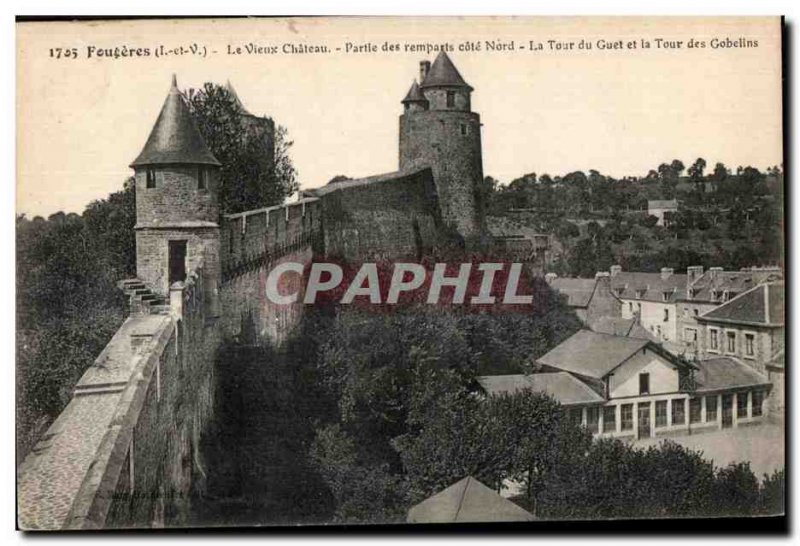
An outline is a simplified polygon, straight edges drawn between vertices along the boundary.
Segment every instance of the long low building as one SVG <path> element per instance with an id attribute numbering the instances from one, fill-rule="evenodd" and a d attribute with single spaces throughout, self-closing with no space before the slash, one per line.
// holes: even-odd
<path id="1" fill-rule="evenodd" d="M 571 420 L 585 426 L 594 434 L 635 438 L 682 434 L 755 424 L 765 417 L 765 400 L 772 388 L 767 377 L 733 358 L 718 358 L 697 363 L 678 357 L 651 340 L 581 330 L 539 359 L 540 373 L 525 375 L 482 376 L 477 380 L 486 395 L 508 395 L 527 390 L 544 393 L 552 397 L 565 407 Z"/>

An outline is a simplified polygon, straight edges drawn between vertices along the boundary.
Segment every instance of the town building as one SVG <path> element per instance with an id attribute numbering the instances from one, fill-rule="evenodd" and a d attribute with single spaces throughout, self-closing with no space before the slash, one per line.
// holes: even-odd
<path id="1" fill-rule="evenodd" d="M 567 306 L 575 312 L 577 316 L 585 325 L 602 317 L 621 317 L 621 303 L 618 297 L 612 294 L 609 274 L 598 273 L 594 279 L 578 278 L 562 278 L 553 273 L 549 273 L 544 276 L 549 286 L 565 298 Z"/>
<path id="2" fill-rule="evenodd" d="M 774 409 L 781 411 L 784 407 L 785 311 L 785 293 L 783 281 L 765 283 L 754 287 L 696 318 L 699 327 L 698 344 L 698 356 L 704 362 L 709 360 L 722 361 L 733 361 L 743 364 L 761 374 L 765 374 L 774 386 L 774 395 L 771 400 Z"/>
<path id="3" fill-rule="evenodd" d="M 528 375 L 483 376 L 477 380 L 486 395 L 512 394 L 526 389 L 550 395 L 564 406 L 570 419 L 597 435 L 636 439 L 693 433 L 756 424 L 762 421 L 766 413 L 765 400 L 771 389 L 770 381 L 766 376 L 734 359 L 714 359 L 708 362 L 693 362 L 675 355 L 651 340 L 605 334 L 581 330 L 537 360 L 541 372 Z"/>
<path id="4" fill-rule="evenodd" d="M 697 349 L 698 324 L 697 317 L 719 306 L 747 290 L 761 283 L 782 279 L 782 271 L 777 267 L 755 267 L 734 271 L 725 271 L 717 266 L 704 271 L 702 266 L 689 267 L 686 274 L 675 273 L 673 268 L 662 268 L 660 273 L 636 272 L 625 272 L 617 264 L 610 268 L 610 291 L 621 301 L 621 317 L 625 319 L 638 318 L 640 324 L 668 349 L 679 354 L 694 354 Z"/>
<path id="5" fill-rule="evenodd" d="M 670 223 L 670 216 L 678 211 L 678 201 L 674 199 L 670 200 L 648 200 L 648 215 L 658 218 L 657 225 L 667 227 Z"/>
<path id="6" fill-rule="evenodd" d="M 407 523 L 467 523 L 531 521 L 535 519 L 533 515 L 511 501 L 505 498 L 473 477 L 468 476 L 426 499 L 410 508 L 407 514 Z"/>
<path id="7" fill-rule="evenodd" d="M 678 341 L 689 355 L 698 352 L 699 328 L 697 318 L 711 311 L 762 283 L 776 281 L 782 278 L 782 271 L 776 267 L 755 267 L 743 269 L 739 271 L 726 271 L 718 267 L 713 267 L 704 272 L 702 266 L 687 267 L 687 287 L 683 297 L 678 300 L 676 312 L 679 321 L 678 334 Z"/>

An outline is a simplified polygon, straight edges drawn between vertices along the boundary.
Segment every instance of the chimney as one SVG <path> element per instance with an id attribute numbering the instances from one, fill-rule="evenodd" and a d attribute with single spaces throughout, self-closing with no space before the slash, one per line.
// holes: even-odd
<path id="1" fill-rule="evenodd" d="M 425 60 L 427 61 L 420 61 L 420 76 L 419 81 L 421 85 L 430 70 L 431 65 L 430 61 Z"/>
<path id="2" fill-rule="evenodd" d="M 553 280 L 555 280 L 558 276 L 556 273 L 550 272 L 545 275 L 545 281 L 549 284 L 551 284 Z"/>
<path id="3" fill-rule="evenodd" d="M 710 267 L 708 271 L 710 280 L 713 281 L 715 280 L 718 272 L 722 272 L 724 268 L 720 267 Z"/>
<path id="4" fill-rule="evenodd" d="M 687 280 L 688 284 L 693 284 L 697 280 L 703 275 L 703 266 L 688 266 L 687 269 Z"/>
<path id="5" fill-rule="evenodd" d="M 668 279 L 674 273 L 674 269 L 672 268 L 668 268 L 664 267 L 666 268 L 661 268 L 661 279 L 664 280 Z"/>
<path id="6" fill-rule="evenodd" d="M 599 271 L 595 273 L 595 279 L 599 279 L 604 278 L 606 279 L 610 277 L 610 273 L 609 272 Z"/>
<path id="7" fill-rule="evenodd" d="M 612 265 L 610 268 L 610 275 L 613 279 L 616 275 L 622 272 L 622 267 L 619 265 Z"/>

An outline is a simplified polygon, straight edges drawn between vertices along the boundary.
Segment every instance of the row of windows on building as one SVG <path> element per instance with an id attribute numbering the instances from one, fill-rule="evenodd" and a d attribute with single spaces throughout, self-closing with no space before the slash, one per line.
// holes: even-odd
<path id="1" fill-rule="evenodd" d="M 598 407 L 586 407 L 586 421 L 582 424 L 583 412 L 581 408 L 571 408 L 568 413 L 570 421 L 578 425 L 583 424 L 593 433 L 616 433 L 617 407 L 619 407 L 620 431 L 632 431 L 634 427 L 634 405 L 639 412 L 645 412 L 649 416 L 651 401 Z M 655 401 L 655 428 L 686 425 L 687 411 L 687 398 L 666 400 Z M 705 396 L 706 411 L 704 420 L 702 412 L 702 397 L 693 397 L 688 399 L 688 416 L 690 424 L 709 423 L 716 423 L 719 416 L 718 399 L 717 395 Z M 736 399 L 736 417 L 740 419 L 751 417 L 760 417 L 763 413 L 763 404 L 766 394 L 764 390 L 755 390 L 750 392 L 752 397 L 752 413 L 748 416 L 748 397 L 746 392 L 739 393 Z M 602 410 L 602 429 L 601 431 L 600 414 Z M 667 417 L 671 412 L 671 422 Z M 723 396 L 734 396 L 730 394 Z"/>
<path id="2" fill-rule="evenodd" d="M 724 333 L 724 352 L 730 354 L 737 354 L 737 331 L 727 330 Z M 722 352 L 721 348 L 723 341 L 720 330 L 716 328 L 709 328 L 709 345 L 708 350 L 715 352 Z M 755 357 L 755 333 L 744 333 L 744 355 L 747 357 Z"/>
<path id="3" fill-rule="evenodd" d="M 198 189 L 203 190 L 208 189 L 208 173 L 206 168 L 198 166 L 196 180 L 197 178 Z M 157 187 L 156 171 L 153 167 L 146 170 L 146 189 L 152 189 Z"/>

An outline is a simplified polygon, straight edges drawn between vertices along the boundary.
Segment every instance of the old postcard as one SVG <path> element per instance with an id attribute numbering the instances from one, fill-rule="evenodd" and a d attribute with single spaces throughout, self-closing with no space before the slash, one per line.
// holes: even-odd
<path id="1" fill-rule="evenodd" d="M 727 518 L 758 516 L 762 522 L 785 523 L 785 318 L 782 21 L 779 17 L 455 18 L 250 18 L 17 22 L 16 380 L 17 526 L 23 530 L 359 524 L 425 525 L 505 522 L 516 530 L 562 520 L 708 518 L 708 529 L 725 531 Z"/>

